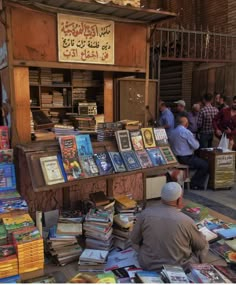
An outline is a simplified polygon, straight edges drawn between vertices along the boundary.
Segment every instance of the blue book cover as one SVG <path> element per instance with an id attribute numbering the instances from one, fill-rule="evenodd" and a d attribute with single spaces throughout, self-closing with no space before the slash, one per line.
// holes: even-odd
<path id="1" fill-rule="evenodd" d="M 89 155 L 93 155 L 93 150 L 91 142 L 90 136 L 91 135 L 87 134 L 76 135 L 76 141 L 78 152 L 80 156 Z"/>
<path id="2" fill-rule="evenodd" d="M 166 164 L 165 160 L 162 155 L 160 149 L 156 147 L 157 148 L 153 148 L 147 149 L 148 154 L 152 162 L 152 163 L 154 166 L 158 166 Z"/>
<path id="3" fill-rule="evenodd" d="M 19 211 L 28 212 L 28 206 L 26 202 L 23 198 L 20 198 L 16 199 L 12 199 L 4 200 L 0 200 L 0 213 L 11 213 L 13 211 Z"/>
<path id="4" fill-rule="evenodd" d="M 103 153 L 94 154 L 95 161 L 99 170 L 99 174 L 102 175 L 110 174 L 114 172 L 114 169 L 111 161 L 109 156 L 107 152 L 101 152 Z"/>
<path id="5" fill-rule="evenodd" d="M 16 188 L 16 180 L 14 164 L 12 163 L 3 163 L 5 164 L 0 164 L 0 191 L 11 190 L 17 189 Z"/>
<path id="6" fill-rule="evenodd" d="M 67 178 L 67 177 L 63 164 L 63 162 L 61 154 L 57 154 L 57 158 L 61 169 L 62 173 L 63 176 L 65 181 L 69 180 Z"/>
<path id="7" fill-rule="evenodd" d="M 85 177 L 97 176 L 99 173 L 99 171 L 94 159 L 93 156 L 89 155 L 85 155 L 87 156 L 80 156 L 79 159 L 81 166 L 85 175 Z"/>
<path id="8" fill-rule="evenodd" d="M 126 170 L 126 168 L 122 158 L 119 152 L 108 152 L 109 155 L 111 159 L 113 166 L 115 170 L 115 172 L 125 172 Z"/>
<path id="9" fill-rule="evenodd" d="M 218 234 L 224 238 L 225 239 L 235 238 L 236 236 L 236 228 L 232 228 L 228 229 L 223 229 L 217 230 L 217 234 Z"/>
<path id="10" fill-rule="evenodd" d="M 18 283 L 16 282 L 20 280 L 20 276 L 18 275 L 13 275 L 15 276 L 5 277 L 7 278 L 2 278 L 0 279 L 0 283 L 15 283 L 13 284 Z"/>
<path id="11" fill-rule="evenodd" d="M 123 151 L 125 152 L 121 152 L 121 157 L 122 155 L 123 160 L 128 171 L 136 170 L 141 168 L 141 166 L 137 157 L 134 151 Z"/>

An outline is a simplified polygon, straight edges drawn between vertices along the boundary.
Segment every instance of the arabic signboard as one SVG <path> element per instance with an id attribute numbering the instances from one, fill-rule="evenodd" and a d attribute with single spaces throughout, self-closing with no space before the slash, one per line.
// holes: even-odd
<path id="1" fill-rule="evenodd" d="M 221 155 L 216 157 L 216 163 L 217 169 L 220 168 L 228 168 L 232 169 L 234 165 L 234 154 L 230 154 L 226 155 Z"/>
<path id="2" fill-rule="evenodd" d="M 105 64 L 114 64 L 114 22 L 110 21 L 106 21 L 87 18 L 82 17 L 63 14 L 58 14 L 58 43 L 59 61 L 64 62 L 78 62 L 82 63 Z"/>

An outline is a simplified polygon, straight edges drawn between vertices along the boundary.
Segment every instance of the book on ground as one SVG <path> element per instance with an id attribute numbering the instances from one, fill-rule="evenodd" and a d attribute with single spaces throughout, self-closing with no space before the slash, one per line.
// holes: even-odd
<path id="1" fill-rule="evenodd" d="M 192 275 L 194 279 L 197 283 L 225 283 L 222 277 L 221 276 L 214 267 L 213 265 L 209 264 L 191 264 L 190 268 L 191 270 Z"/>
<path id="2" fill-rule="evenodd" d="M 158 273 L 154 271 L 140 271 L 135 274 L 138 279 L 141 283 L 163 283 L 162 278 L 161 280 L 161 275 Z"/>
<path id="3" fill-rule="evenodd" d="M 94 262 L 99 263 L 105 263 L 106 260 L 108 255 L 109 251 L 100 250 L 90 249 L 85 249 L 82 253 L 80 257 L 80 261 Z"/>
<path id="4" fill-rule="evenodd" d="M 186 275 L 182 267 L 180 266 L 168 265 L 164 265 L 163 268 L 164 268 L 161 273 L 164 277 L 165 280 L 166 278 L 169 282 L 170 283 L 190 283 L 187 276 Z"/>
<path id="5" fill-rule="evenodd" d="M 99 192 L 90 193 L 89 195 L 90 199 L 94 202 L 96 206 L 100 206 L 108 204 L 110 201 L 107 197 L 103 191 L 97 191 Z"/>

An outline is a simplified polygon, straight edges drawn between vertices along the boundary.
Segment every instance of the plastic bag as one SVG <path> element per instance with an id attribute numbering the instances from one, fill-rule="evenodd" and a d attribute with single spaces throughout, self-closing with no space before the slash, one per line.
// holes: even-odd
<path id="1" fill-rule="evenodd" d="M 223 151 L 227 151 L 229 148 L 229 140 L 226 135 L 227 134 L 223 133 L 218 146 L 220 149 L 221 147 Z"/>

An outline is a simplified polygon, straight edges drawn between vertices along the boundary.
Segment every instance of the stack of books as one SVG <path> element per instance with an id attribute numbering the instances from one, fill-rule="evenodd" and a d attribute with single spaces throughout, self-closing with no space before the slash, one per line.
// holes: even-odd
<path id="1" fill-rule="evenodd" d="M 39 83 L 39 70 L 37 69 L 30 69 L 29 72 L 29 80 L 31 85 L 38 85 Z"/>
<path id="2" fill-rule="evenodd" d="M 130 246 L 131 245 L 131 241 L 129 238 L 131 230 L 132 231 L 135 220 L 136 220 L 137 202 L 125 195 L 121 195 L 123 196 L 119 196 L 115 197 L 116 205 L 115 203 L 116 214 L 114 218 L 113 232 L 114 246 L 122 249 L 123 250 Z"/>
<path id="3" fill-rule="evenodd" d="M 0 278 L 4 278 L 17 275 L 19 274 L 18 265 L 18 260 L 16 255 L 14 254 L 7 257 L 0 258 Z M 3 283 L 5 283 L 4 281 Z"/>
<path id="4" fill-rule="evenodd" d="M 13 242 L 16 249 L 18 259 L 19 271 L 20 274 L 37 270 L 45 268 L 44 267 L 44 251 L 43 240 L 37 228 L 35 227 L 30 227 L 15 231 L 14 231 L 12 235 L 13 235 Z"/>
<path id="5" fill-rule="evenodd" d="M 72 85 L 75 86 L 87 86 L 92 79 L 92 72 L 90 71 L 76 70 L 78 71 L 73 71 L 72 74 Z"/>
<path id="6" fill-rule="evenodd" d="M 78 262 L 79 268 L 79 272 L 87 271 L 86 272 L 92 271 L 96 272 L 97 271 L 104 271 L 107 258 L 109 251 L 103 250 L 89 249 L 85 249 L 82 253 L 79 259 L 79 264 Z"/>
<path id="7" fill-rule="evenodd" d="M 119 130 L 122 130 L 123 124 L 120 122 L 108 122 L 106 123 L 98 123 L 97 126 L 97 140 L 100 141 L 115 141 L 115 132 Z"/>
<path id="8" fill-rule="evenodd" d="M 52 85 L 52 72 L 50 68 L 42 68 L 41 71 L 41 77 L 40 75 L 41 80 L 41 84 L 44 85 Z"/>
<path id="9" fill-rule="evenodd" d="M 96 123 L 95 119 L 93 115 L 81 115 L 74 117 L 73 120 L 76 130 L 77 129 L 81 131 L 95 131 Z"/>
<path id="10" fill-rule="evenodd" d="M 20 215 L 28 213 L 28 206 L 26 202 L 23 198 L 16 198 L 12 199 L 8 198 L 10 199 L 0 200 L 0 218 L 7 217 L 15 216 L 16 215 Z"/>
<path id="11" fill-rule="evenodd" d="M 57 73 L 53 72 L 52 75 L 52 82 L 53 84 L 57 84 L 60 83 L 60 84 L 64 82 L 64 77 L 63 73 Z"/>
<path id="12" fill-rule="evenodd" d="M 58 124 L 60 120 L 60 113 L 57 111 L 50 111 L 49 114 L 51 120 L 54 124 Z"/>
<path id="13" fill-rule="evenodd" d="M 97 249 L 107 250 L 111 249 L 112 245 L 112 232 L 113 216 L 113 212 L 110 210 L 90 209 L 85 218 L 85 221 L 83 225 L 83 230 L 85 231 L 86 243 L 86 248 Z"/>
<path id="14" fill-rule="evenodd" d="M 46 108 L 48 107 L 52 107 L 53 95 L 50 94 L 46 92 L 42 92 L 44 93 L 41 93 L 41 104 L 42 108 L 46 107 Z"/>
<path id="15" fill-rule="evenodd" d="M 73 88 L 72 93 L 73 102 L 74 101 L 78 102 L 76 103 L 86 101 L 86 96 L 87 88 L 75 87 L 77 88 Z"/>
<path id="16" fill-rule="evenodd" d="M 0 245 L 3 245 L 7 244 L 7 232 L 5 226 L 2 224 L 0 224 Z"/>
<path id="17" fill-rule="evenodd" d="M 61 92 L 54 90 L 53 89 L 52 101 L 53 101 L 52 105 L 55 107 L 63 107 L 63 99 L 62 92 Z"/>
<path id="18" fill-rule="evenodd" d="M 75 131 L 73 126 L 67 126 L 60 124 L 55 124 L 53 129 L 51 130 L 55 133 L 56 137 L 65 136 L 73 135 L 75 136 L 79 134 L 80 133 L 79 131 Z"/>

